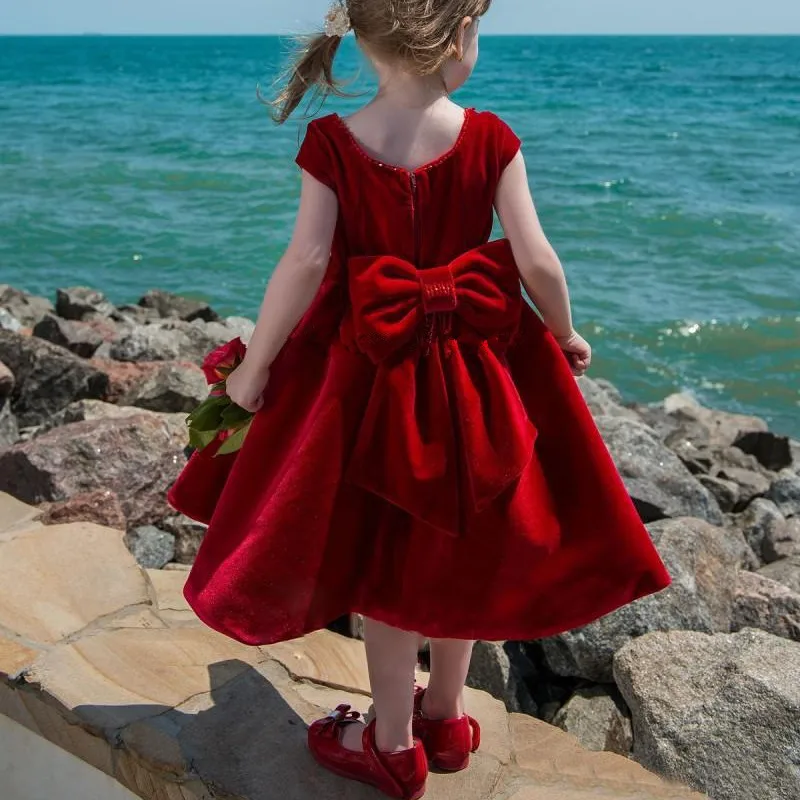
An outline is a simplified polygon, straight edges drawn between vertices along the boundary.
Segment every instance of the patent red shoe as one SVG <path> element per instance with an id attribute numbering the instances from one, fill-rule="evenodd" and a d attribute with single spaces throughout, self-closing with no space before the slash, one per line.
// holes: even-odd
<path id="1" fill-rule="evenodd" d="M 476 720 L 465 714 L 461 717 L 441 720 L 428 719 L 423 713 L 421 706 L 425 690 L 422 686 L 415 686 L 413 726 L 413 735 L 421 740 L 431 764 L 441 770 L 454 772 L 465 769 L 469 764 L 471 753 L 476 751 L 480 745 L 480 726 Z"/>
<path id="2" fill-rule="evenodd" d="M 421 742 L 415 739 L 413 748 L 396 753 L 383 753 L 378 750 L 375 740 L 375 720 L 365 727 L 362 738 L 364 753 L 347 749 L 341 743 L 341 732 L 344 727 L 359 720 L 360 714 L 348 705 L 341 705 L 326 717 L 313 723 L 308 730 L 308 745 L 313 756 L 323 767 L 340 776 L 372 785 L 389 796 L 401 800 L 417 800 L 424 795 L 428 773 L 427 759 Z"/>

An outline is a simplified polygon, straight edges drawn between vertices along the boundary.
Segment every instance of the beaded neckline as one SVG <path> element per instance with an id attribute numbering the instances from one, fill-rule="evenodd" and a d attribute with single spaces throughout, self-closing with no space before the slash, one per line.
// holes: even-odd
<path id="1" fill-rule="evenodd" d="M 441 155 L 429 162 L 412 169 L 403 166 L 395 165 L 385 162 L 369 154 L 365 149 L 341 116 L 337 112 L 332 115 L 343 129 L 355 151 L 366 160 L 380 167 L 407 174 L 415 174 L 429 170 L 439 165 L 455 154 L 464 138 L 474 111 L 473 107 L 466 107 L 464 111 L 464 119 L 458 137 L 452 146 Z"/>

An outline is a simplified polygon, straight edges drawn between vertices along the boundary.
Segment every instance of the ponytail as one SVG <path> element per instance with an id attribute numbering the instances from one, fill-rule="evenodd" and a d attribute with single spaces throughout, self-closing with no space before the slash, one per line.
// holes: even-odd
<path id="1" fill-rule="evenodd" d="M 330 94 L 342 96 L 341 83 L 334 78 L 333 71 L 334 60 L 343 38 L 322 33 L 302 40 L 300 49 L 292 65 L 287 71 L 286 84 L 275 99 L 265 103 L 272 107 L 272 118 L 279 124 L 284 123 L 299 105 L 308 92 L 312 91 L 312 99 L 323 98 Z"/>

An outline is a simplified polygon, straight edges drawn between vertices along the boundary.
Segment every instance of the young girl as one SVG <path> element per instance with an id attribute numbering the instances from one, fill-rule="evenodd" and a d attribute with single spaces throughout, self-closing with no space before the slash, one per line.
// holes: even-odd
<path id="1" fill-rule="evenodd" d="M 174 508 L 209 525 L 183 593 L 205 624 L 239 641 L 255 646 L 299 637 L 351 612 L 364 614 L 366 647 L 376 718 L 366 727 L 346 705 L 309 727 L 308 744 L 317 761 L 337 774 L 374 785 L 395 798 L 419 798 L 424 792 L 429 762 L 446 770 L 462 770 L 479 743 L 480 725 L 464 712 L 463 690 L 474 640 L 530 640 L 573 629 L 669 585 L 670 578 L 628 496 L 572 376 L 584 374 L 591 361 L 591 347 L 574 331 L 564 273 L 535 213 L 519 139 L 494 113 L 457 106 L 449 95 L 467 80 L 478 57 L 478 26 L 491 0 L 349 0 L 331 8 L 325 33 L 311 40 L 278 103 L 278 121 L 285 122 L 310 87 L 333 91 L 331 65 L 342 37 L 351 29 L 379 77 L 379 92 L 363 109 L 345 119 L 333 113 L 311 123 L 296 160 L 302 169 L 302 191 L 294 235 L 270 282 L 245 359 L 226 382 L 230 399 L 256 415 L 240 452 L 214 458 L 215 444 L 194 453 L 168 496 Z M 413 689 L 419 635 L 430 638 L 431 670 L 428 690 Z M 495 209 L 507 238 L 489 243 Z M 521 282 L 540 314 L 523 299 Z"/>

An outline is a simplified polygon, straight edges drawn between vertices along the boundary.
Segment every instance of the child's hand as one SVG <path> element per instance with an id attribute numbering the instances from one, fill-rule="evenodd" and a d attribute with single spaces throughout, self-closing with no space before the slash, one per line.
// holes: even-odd
<path id="1" fill-rule="evenodd" d="M 244 360 L 226 379 L 226 391 L 231 400 L 237 405 L 252 413 L 257 412 L 263 405 L 263 392 L 269 379 L 269 369 L 249 363 L 246 356 Z"/>
<path id="2" fill-rule="evenodd" d="M 590 345 L 577 332 L 573 331 L 568 336 L 562 337 L 556 337 L 557 343 L 567 356 L 572 370 L 573 375 L 579 377 L 585 374 L 591 364 L 592 352 Z"/>

